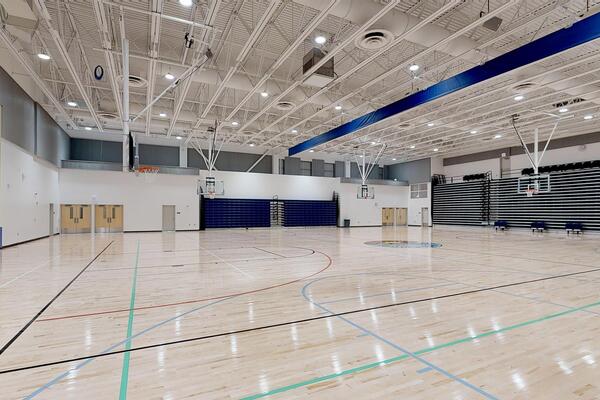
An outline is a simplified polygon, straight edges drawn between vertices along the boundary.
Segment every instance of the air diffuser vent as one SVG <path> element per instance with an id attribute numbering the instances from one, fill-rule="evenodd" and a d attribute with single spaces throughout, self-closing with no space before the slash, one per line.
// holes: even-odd
<path id="1" fill-rule="evenodd" d="M 393 34 L 386 30 L 380 29 L 376 29 L 367 31 L 362 35 L 358 37 L 355 41 L 355 45 L 360 48 L 366 50 L 377 50 L 383 48 L 393 40 Z"/>

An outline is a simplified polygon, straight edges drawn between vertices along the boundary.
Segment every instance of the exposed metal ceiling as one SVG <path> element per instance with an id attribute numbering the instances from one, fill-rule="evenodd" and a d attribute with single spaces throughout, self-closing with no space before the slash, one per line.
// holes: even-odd
<path id="1" fill-rule="evenodd" d="M 48 89 L 44 106 L 62 125 L 71 125 L 70 135 L 81 135 L 83 127 L 92 127 L 98 139 L 120 130 L 121 38 L 124 34 L 130 41 L 130 72 L 140 78 L 130 89 L 131 111 L 134 115 L 170 84 L 164 74 L 180 75 L 210 48 L 214 57 L 190 78 L 157 102 L 147 115 L 140 116 L 131 129 L 149 137 L 192 137 L 202 140 L 216 119 L 229 144 L 282 153 L 289 147 L 389 103 L 570 24 L 598 8 L 600 1 L 572 0 L 425 0 L 421 1 L 317 0 L 195 0 L 190 8 L 182 6 L 178 0 L 34 0 L 33 11 L 39 20 L 35 28 L 7 25 L 4 46 L 14 46 Z M 555 138 L 598 131 L 600 99 L 600 44 L 594 41 L 511 74 L 504 75 L 408 111 L 349 136 L 319 146 L 315 151 L 341 158 L 352 154 L 355 147 L 381 143 L 389 145 L 383 162 L 412 160 L 430 156 L 450 156 L 519 144 L 509 118 L 519 113 L 518 123 L 528 139 L 537 126 L 543 135 L 549 135 L 556 118 L 546 113 L 563 116 Z M 302 73 L 302 57 L 313 47 L 320 47 L 335 59 L 335 79 L 322 88 L 309 85 Z M 372 49 L 364 48 L 365 34 L 382 29 L 390 33 Z M 483 23 L 494 16 L 503 19 L 498 31 L 486 28 Z M 93 70 L 99 64 L 106 71 L 102 80 L 94 79 Z M 189 33 L 195 40 L 190 49 L 185 46 L 184 34 Z M 313 39 L 320 34 L 328 39 L 324 45 L 316 45 Z M 42 51 L 52 58 L 43 62 L 36 55 Z M 125 33 L 118 27 L 121 14 L 125 20 Z M 421 66 L 415 73 L 408 69 L 413 63 Z M 526 97 L 520 101 L 513 100 L 518 93 Z M 557 113 L 562 106 L 569 111 Z"/>

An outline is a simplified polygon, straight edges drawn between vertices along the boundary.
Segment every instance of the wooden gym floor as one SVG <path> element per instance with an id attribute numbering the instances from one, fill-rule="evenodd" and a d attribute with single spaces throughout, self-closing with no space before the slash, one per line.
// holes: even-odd
<path id="1" fill-rule="evenodd" d="M 202 232 L 63 235 L 1 250 L 0 258 L 0 399 L 306 399 L 600 399 L 600 241 L 596 234 L 570 238 L 561 232 L 539 235 L 523 231 L 495 232 L 481 228 L 355 228 L 351 229 L 319 228 L 311 229 L 217 230 Z M 394 241 L 437 242 L 441 248 L 394 248 Z M 364 244 L 386 239 L 386 248 Z"/>

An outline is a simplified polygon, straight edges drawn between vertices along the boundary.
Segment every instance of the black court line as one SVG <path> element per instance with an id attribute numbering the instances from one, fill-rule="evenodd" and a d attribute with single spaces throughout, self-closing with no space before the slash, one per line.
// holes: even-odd
<path id="1" fill-rule="evenodd" d="M 109 246 L 115 241 L 111 241 L 108 245 L 95 256 L 73 279 L 69 282 L 39 311 L 35 314 L 33 318 L 14 335 L 0 350 L 0 356 L 13 344 L 38 317 L 52 305 L 54 301 L 68 289 L 75 281 L 78 277 L 82 275 L 85 271 L 103 252 L 109 248 Z"/>
<path id="2" fill-rule="evenodd" d="M 336 317 L 350 315 L 367 311 L 382 309 L 449 298 L 495 290 L 503 288 L 516 286 L 589 273 L 600 271 L 600 268 L 590 270 L 582 271 L 519 282 L 500 285 L 455 293 L 408 301 L 354 310 L 308 318 L 256 327 L 189 338 L 136 347 L 126 350 L 121 350 L 66 359 L 33 365 L 14 368 L 4 370 L 0 370 L 0 375 L 68 363 L 85 360 L 91 358 L 97 358 L 111 356 L 129 352 L 145 350 L 160 347 L 218 338 L 232 335 L 236 335 L 275 328 L 289 325 L 306 323 Z M 228 298 L 238 297 L 242 295 L 234 295 Z"/>
<path id="3" fill-rule="evenodd" d="M 269 253 L 273 255 L 275 255 L 281 258 L 287 258 L 284 256 L 270 251 L 257 247 L 253 247 L 256 249 L 264 252 Z"/>

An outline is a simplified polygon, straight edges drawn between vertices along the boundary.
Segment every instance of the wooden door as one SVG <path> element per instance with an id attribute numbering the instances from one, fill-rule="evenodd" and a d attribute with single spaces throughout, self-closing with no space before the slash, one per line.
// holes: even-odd
<path id="1" fill-rule="evenodd" d="M 382 211 L 382 225 L 385 226 L 390 226 L 394 224 L 394 209 L 392 208 L 383 208 Z"/>
<path id="2" fill-rule="evenodd" d="M 90 205 L 79 205 L 76 207 L 77 219 L 77 232 L 82 233 L 91 233 L 91 212 Z"/>
<path id="3" fill-rule="evenodd" d="M 105 205 L 95 205 L 95 232 L 108 232 L 110 228 L 109 219 L 109 212 L 108 208 L 111 206 Z"/>
<path id="4" fill-rule="evenodd" d="M 110 216 L 110 232 L 123 232 L 123 205 L 111 205 L 109 214 Z"/>
<path id="5" fill-rule="evenodd" d="M 76 216 L 76 205 L 62 204 L 61 207 L 61 233 L 74 233 L 77 231 Z"/>
<path id="6" fill-rule="evenodd" d="M 425 207 L 424 206 L 421 210 L 421 226 L 426 227 L 430 226 L 429 225 L 429 208 Z"/>
<path id="7" fill-rule="evenodd" d="M 407 208 L 397 208 L 396 211 L 396 225 L 399 226 L 403 226 L 407 225 Z"/>

